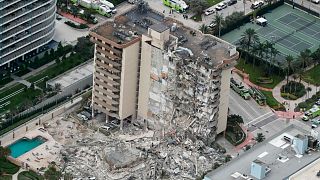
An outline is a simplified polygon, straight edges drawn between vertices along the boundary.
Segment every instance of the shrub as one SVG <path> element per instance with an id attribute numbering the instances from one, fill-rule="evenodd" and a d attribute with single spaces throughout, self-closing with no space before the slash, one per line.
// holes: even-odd
<path id="1" fill-rule="evenodd" d="M 85 29 L 89 27 L 88 25 L 84 24 L 82 24 L 78 25 L 70 21 L 66 21 L 65 24 L 69 25 L 71 27 L 78 29 Z"/>
<path id="2" fill-rule="evenodd" d="M 305 95 L 306 94 L 306 90 L 304 85 L 301 83 L 293 81 L 290 81 L 289 83 L 282 86 L 281 89 L 281 93 L 285 93 L 282 95 L 284 95 L 283 97 L 288 99 L 290 100 L 294 100 L 299 98 Z M 291 95 L 286 95 L 289 94 Z"/>

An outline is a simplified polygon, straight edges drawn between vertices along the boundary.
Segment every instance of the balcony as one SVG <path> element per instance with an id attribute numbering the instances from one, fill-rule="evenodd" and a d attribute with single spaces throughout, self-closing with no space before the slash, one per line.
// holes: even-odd
<path id="1" fill-rule="evenodd" d="M 44 7 L 37 10 L 31 13 L 16 20 L 15 21 L 14 23 L 10 23 L 7 25 L 1 26 L 0 24 L 0 34 L 4 33 L 8 31 L 25 23 L 26 23 L 31 20 L 32 23 L 38 22 L 48 18 L 49 17 L 54 14 L 55 14 L 56 9 L 55 6 L 51 6 L 49 7 Z"/>
<path id="2" fill-rule="evenodd" d="M 13 13 L 19 10 L 22 10 L 22 12 L 24 8 L 28 6 L 33 4 L 34 3 L 37 5 L 41 4 L 39 3 L 35 3 L 36 2 L 39 0 L 34 0 L 30 1 L 26 0 L 22 0 L 17 3 L 10 6 L 9 7 L 2 10 L 2 13 L 0 17 L 1 18 Z M 43 3 L 47 2 L 49 1 L 40 0 L 42 4 Z"/>
<path id="3" fill-rule="evenodd" d="M 32 43 L 29 44 L 29 45 L 22 48 L 22 47 L 18 50 L 13 53 L 6 56 L 2 58 L 0 58 L 0 66 L 1 66 L 17 58 L 22 56 L 22 55 L 26 54 L 31 51 L 37 49 L 37 48 L 42 46 L 46 44 L 52 40 L 54 35 L 54 29 L 52 29 L 52 31 L 41 39 L 42 38 L 38 38 L 41 40 L 37 40 Z"/>
<path id="4" fill-rule="evenodd" d="M 93 99 L 94 103 L 95 103 L 99 105 L 101 105 L 107 108 L 107 110 L 116 111 L 120 110 L 118 108 L 118 107 L 113 106 L 105 102 L 104 102 L 96 97 L 95 95 Z"/>
<path id="5" fill-rule="evenodd" d="M 107 101 L 108 104 L 115 105 L 119 105 L 119 102 L 109 98 L 108 97 L 103 95 L 99 93 L 94 93 L 94 97 L 95 96 L 100 99 L 105 99 L 103 100 Z"/>
<path id="6" fill-rule="evenodd" d="M 20 43 L 16 43 L 10 47 L 3 49 L 5 50 L 0 51 L 1 53 L 0 57 L 3 57 L 9 54 L 26 46 L 44 37 L 52 32 L 54 32 L 54 22 L 50 27 L 34 35 L 27 38 L 22 41 L 18 42 Z"/>
<path id="7" fill-rule="evenodd" d="M 102 73 L 103 74 L 107 77 L 111 77 L 113 79 L 120 79 L 120 76 L 113 74 L 110 73 L 106 71 L 99 68 L 96 68 L 96 72 L 98 73 Z"/>
<path id="8" fill-rule="evenodd" d="M 54 28 L 54 20 L 51 21 L 47 21 L 47 22 L 34 27 L 29 30 L 25 31 L 22 33 L 17 35 L 12 38 L 8 39 L 1 43 L 0 44 L 0 50 L 2 50 L 8 47 L 18 43 L 29 38 L 35 34 L 36 34 L 41 31 L 46 31 L 44 30 L 50 28 L 50 29 Z"/>
<path id="9" fill-rule="evenodd" d="M 32 32 L 36 30 L 34 29 L 40 29 L 48 25 L 55 20 L 55 14 L 53 13 L 51 14 L 50 14 L 38 17 L 29 22 L 19 26 L 15 28 L 10 31 L 5 32 L 4 34 L 0 35 L 0 42 L 2 42 L 25 31 L 28 30 Z"/>
<path id="10" fill-rule="evenodd" d="M 119 98 L 120 96 L 111 92 L 108 91 L 104 89 L 99 87 L 100 86 L 95 85 L 94 88 L 96 91 L 101 92 L 113 98 Z"/>
<path id="11" fill-rule="evenodd" d="M 96 82 L 95 80 L 95 83 L 102 86 L 107 89 L 112 91 L 113 92 L 120 92 L 120 87 L 116 88 L 117 87 L 113 87 L 113 86 L 101 81 L 97 80 Z"/>
<path id="12" fill-rule="evenodd" d="M 97 54 L 96 53 L 97 61 L 101 60 L 105 62 L 113 65 L 114 66 L 119 66 L 117 67 L 121 66 L 121 64 L 116 62 L 117 61 L 113 61 L 107 58 L 102 56 L 103 55 Z"/>
<path id="13" fill-rule="evenodd" d="M 109 79 L 108 77 L 103 76 L 99 74 L 96 74 L 96 77 L 104 81 L 113 85 L 118 86 L 121 84 L 117 82 Z"/>
<path id="14" fill-rule="evenodd" d="M 2 18 L 1 17 L 0 25 L 3 25 L 8 23 L 19 18 L 24 16 L 24 15 L 28 14 L 29 19 L 34 17 L 34 15 L 38 14 L 52 7 L 53 5 L 55 8 L 56 0 L 52 1 L 54 2 L 48 1 L 45 3 L 39 2 L 34 5 L 30 5 L 25 8 L 27 9 L 20 10 L 15 13 L 11 14 L 9 16 Z M 37 10 L 41 10 L 40 12 L 38 11 Z M 37 11 L 37 13 L 35 12 Z"/>
<path id="15" fill-rule="evenodd" d="M 96 47 L 96 49 L 99 53 L 103 54 L 108 57 L 112 59 L 113 60 L 121 60 L 121 58 L 113 54 L 112 54 L 108 51 L 102 50 L 102 48 Z"/>
<path id="16" fill-rule="evenodd" d="M 116 53 L 117 56 L 121 57 L 122 53 L 120 50 L 115 49 L 110 46 L 99 41 L 92 37 L 91 40 L 91 41 L 99 46 L 103 47 L 109 51 L 111 51 L 115 53 Z"/>
<path id="17" fill-rule="evenodd" d="M 1 10 L 18 2 L 22 0 L 6 0 L 2 1 L 0 0 L 0 10 Z"/>
<path id="18" fill-rule="evenodd" d="M 116 73 L 120 73 L 121 71 L 120 72 L 121 69 L 116 68 L 112 67 L 107 64 L 103 63 L 100 61 L 96 61 L 96 65 L 101 69 L 106 69 L 112 72 L 113 74 L 113 72 Z"/>

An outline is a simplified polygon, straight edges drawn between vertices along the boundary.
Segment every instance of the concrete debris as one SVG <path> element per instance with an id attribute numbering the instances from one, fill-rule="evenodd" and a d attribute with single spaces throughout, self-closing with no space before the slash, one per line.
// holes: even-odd
<path id="1" fill-rule="evenodd" d="M 89 125 L 78 119 L 74 116 L 70 116 L 57 123 L 52 123 L 46 128 L 56 141 L 63 145 L 59 158 L 55 161 L 64 173 L 71 173 L 76 179 L 92 177 L 101 180 L 136 179 L 146 180 L 153 179 L 195 179 L 200 176 L 205 172 L 212 169 L 213 164 L 216 162 L 220 164 L 224 164 L 224 155 L 214 148 L 212 144 L 208 144 L 199 138 L 192 132 L 183 128 L 148 131 L 144 131 L 143 127 L 139 127 L 129 124 L 122 131 L 114 130 L 109 133 L 109 137 L 97 130 L 104 123 L 94 119 Z"/>

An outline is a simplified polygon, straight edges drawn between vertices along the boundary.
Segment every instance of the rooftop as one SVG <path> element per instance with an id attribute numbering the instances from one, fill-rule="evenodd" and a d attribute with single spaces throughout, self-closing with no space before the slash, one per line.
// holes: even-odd
<path id="1" fill-rule="evenodd" d="M 205 177 L 206 180 L 222 179 L 227 180 L 241 180 L 242 177 L 234 178 L 230 175 L 237 174 L 244 174 L 250 176 L 250 169 L 251 163 L 257 159 L 265 164 L 271 169 L 271 170 L 264 179 L 269 180 L 273 180 L 275 179 L 280 180 L 285 178 L 291 175 L 292 173 L 297 171 L 314 161 L 320 157 L 320 152 L 311 152 L 310 154 L 306 154 L 302 156 L 298 156 L 288 142 L 283 139 L 283 135 L 292 138 L 299 134 L 304 134 L 309 133 L 294 125 L 291 125 L 271 138 L 255 146 L 251 149 L 238 157 L 234 159 L 225 165 L 207 174 Z M 251 177 L 255 180 L 257 178 Z"/>
<path id="2" fill-rule="evenodd" d="M 307 179 L 311 180 L 316 178 L 318 176 L 316 176 L 320 169 L 320 158 L 311 163 L 307 166 L 295 173 L 289 177 L 289 180 L 296 180 Z"/>
<path id="3" fill-rule="evenodd" d="M 54 86 L 56 84 L 61 84 L 61 89 L 65 89 L 64 88 L 69 86 L 82 79 L 87 78 L 91 76 L 93 71 L 93 63 L 91 60 L 90 62 L 85 64 L 80 67 L 78 67 L 75 69 L 73 69 L 54 79 L 49 81 L 48 83 L 50 86 Z"/>
<path id="4" fill-rule="evenodd" d="M 207 34 L 203 34 L 199 31 L 185 26 L 180 22 L 169 17 L 165 17 L 161 14 L 155 11 L 150 9 L 143 13 L 139 12 L 138 8 L 133 8 L 132 10 L 119 16 L 112 22 L 106 22 L 97 26 L 91 30 L 91 35 L 97 35 L 118 44 L 126 47 L 131 42 L 138 38 L 140 38 L 142 34 L 147 35 L 148 29 L 149 27 L 158 32 L 162 32 L 170 28 L 170 34 L 178 39 L 178 47 L 186 48 L 192 52 L 193 59 L 209 57 L 212 61 L 213 65 L 220 64 L 225 60 L 235 60 L 239 57 L 236 51 L 236 47 L 214 36 Z M 173 31 L 171 26 L 176 26 Z"/>

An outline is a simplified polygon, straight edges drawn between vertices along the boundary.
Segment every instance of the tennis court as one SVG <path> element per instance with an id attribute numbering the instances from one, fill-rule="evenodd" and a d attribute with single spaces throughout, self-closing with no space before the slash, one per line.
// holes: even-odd
<path id="1" fill-rule="evenodd" d="M 226 34 L 221 38 L 232 43 L 236 45 L 244 31 L 248 28 L 252 28 L 255 29 L 259 36 L 261 42 L 267 40 L 275 43 L 275 48 L 281 53 L 276 57 L 277 65 L 284 65 L 284 60 L 286 56 L 290 54 L 297 58 L 300 52 L 306 49 L 313 51 L 319 47 L 320 43 L 320 19 L 306 13 L 298 9 L 292 9 L 292 7 L 286 4 L 280 7 L 279 7 L 264 15 L 268 21 L 268 25 L 264 27 L 252 23 L 248 23 L 240 28 Z"/>

